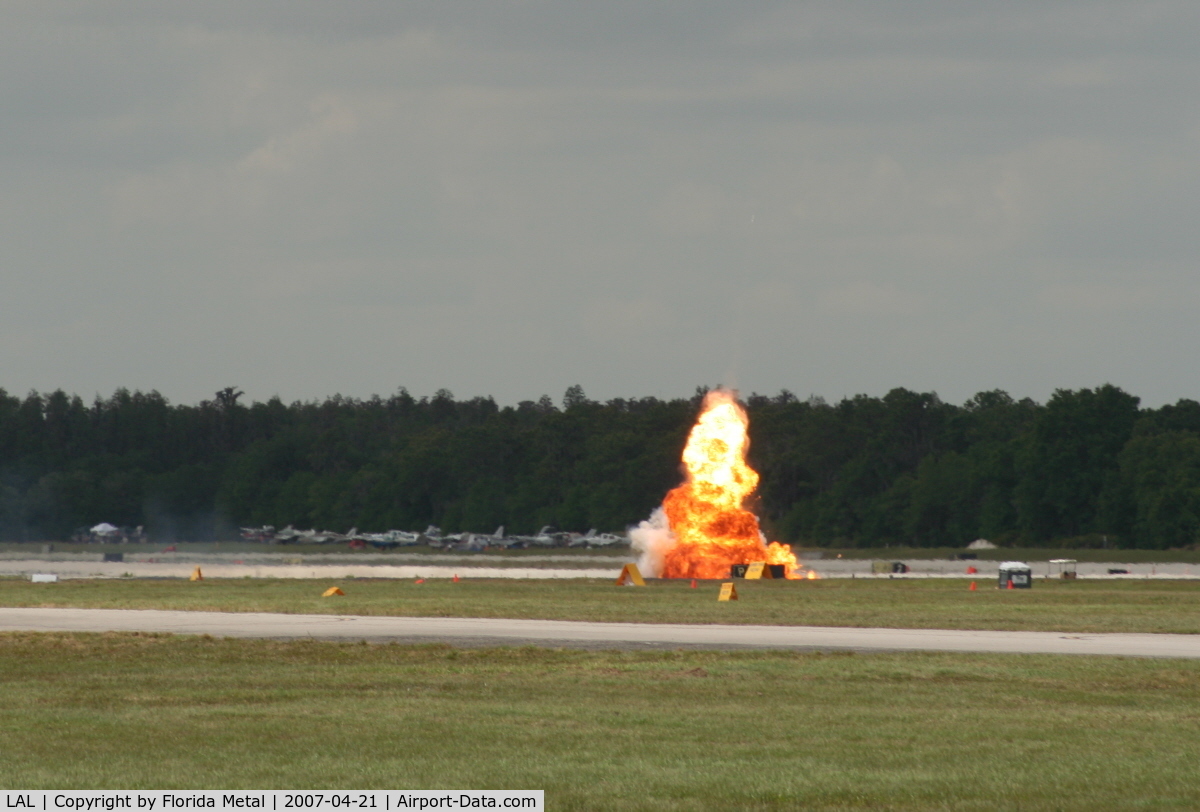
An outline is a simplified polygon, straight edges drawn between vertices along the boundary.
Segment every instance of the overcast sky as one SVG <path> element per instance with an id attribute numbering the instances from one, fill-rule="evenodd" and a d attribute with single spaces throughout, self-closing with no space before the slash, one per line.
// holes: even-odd
<path id="1" fill-rule="evenodd" d="M 590 397 L 688 396 L 700 383 L 837 398 L 905 386 L 959 402 L 986 388 L 1044 400 L 1056 389 L 1115 383 L 1154 405 L 1200 395 L 1200 4 L 1193 2 L 621 2 L 326 2 L 5 0 L 0 18 L 0 387 L 109 394 L 116 386 L 158 390 L 175 402 L 195 402 L 233 384 L 255 399 L 450 391 L 512 403 L 581 384 Z"/>

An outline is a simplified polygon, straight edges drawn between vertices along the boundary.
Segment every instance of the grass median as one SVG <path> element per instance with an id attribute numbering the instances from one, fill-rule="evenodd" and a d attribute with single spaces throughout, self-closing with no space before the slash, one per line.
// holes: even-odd
<path id="1" fill-rule="evenodd" d="M 546 789 L 547 807 L 558 810 L 861 809 L 926 810 L 1199 808 L 1200 782 L 1193 754 L 1200 714 L 1200 662 L 1032 655 L 746 653 L 742 652 L 591 652 L 526 648 L 457 650 L 447 647 L 256 641 L 124 634 L 77 635 L 0 633 L 0 727 L 4 732 L 0 784 L 17 788 L 293 788 L 509 788 Z"/>
<path id="2" fill-rule="evenodd" d="M 574 579 L 550 580 L 466 579 L 456 584 L 443 578 L 424 581 L 347 579 L 338 580 L 238 579 L 200 581 L 138 579 L 74 580 L 42 585 L 16 579 L 0 580 L 0 606 L 110 608 L 418 616 L 519 618 L 627 622 L 704 623 L 1101 632 L 1200 633 L 1200 581 L 1039 581 L 1029 590 L 996 590 L 990 581 L 981 581 L 978 591 L 969 591 L 967 582 L 959 579 L 833 579 L 814 581 L 738 581 L 739 601 L 717 603 L 718 583 L 703 582 L 694 590 L 687 581 L 652 581 L 645 587 L 618 587 L 608 580 Z M 336 584 L 346 595 L 323 599 L 321 592 Z"/>

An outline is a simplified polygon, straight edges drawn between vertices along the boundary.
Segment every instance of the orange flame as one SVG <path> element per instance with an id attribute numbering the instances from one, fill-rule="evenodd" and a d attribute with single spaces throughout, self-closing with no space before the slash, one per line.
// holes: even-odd
<path id="1" fill-rule="evenodd" d="M 731 565 L 763 561 L 769 564 L 784 564 L 787 577 L 796 577 L 797 560 L 789 546 L 773 542 L 766 545 L 756 516 L 743 506 L 759 483 L 758 474 L 746 464 L 748 418 L 731 391 L 715 390 L 706 396 L 701 415 L 690 434 L 682 457 L 688 481 L 668 493 L 663 505 L 675 543 L 665 554 L 661 578 L 728 578 Z"/>

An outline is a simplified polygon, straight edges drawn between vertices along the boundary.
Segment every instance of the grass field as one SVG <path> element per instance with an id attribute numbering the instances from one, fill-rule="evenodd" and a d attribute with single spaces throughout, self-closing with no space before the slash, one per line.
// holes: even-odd
<path id="1" fill-rule="evenodd" d="M 11 788 L 476 788 L 546 789 L 547 808 L 558 810 L 777 810 L 808 809 L 945 810 L 1200 809 L 1200 776 L 1194 754 L 1200 727 L 1200 663 L 1187 661 L 1010 655 L 675 652 L 637 653 L 256 641 L 140 635 L 0 634 L 0 785 Z"/>
<path id="2" fill-rule="evenodd" d="M 43 606 L 386 615 L 526 618 L 601 621 L 797 625 L 1102 632 L 1200 633 L 1200 581 L 1040 581 L 1031 590 L 997 590 L 986 580 L 972 593 L 963 580 L 842 579 L 782 582 L 739 582 L 740 601 L 718 604 L 716 582 L 704 582 L 695 590 L 685 581 L 651 581 L 647 587 L 617 587 L 607 580 L 430 580 L 420 585 L 411 581 L 354 579 L 321 581 L 253 579 L 208 580 L 194 583 L 181 580 L 77 580 L 41 585 L 13 578 L 0 580 L 0 606 Z M 321 598 L 321 592 L 334 583 L 345 591 L 345 597 Z"/>

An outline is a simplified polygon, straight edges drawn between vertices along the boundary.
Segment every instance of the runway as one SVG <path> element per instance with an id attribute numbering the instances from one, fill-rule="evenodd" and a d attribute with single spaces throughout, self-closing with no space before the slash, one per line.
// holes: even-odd
<path id="1" fill-rule="evenodd" d="M 129 577 L 187 579 L 198 565 L 207 579 L 239 578 L 308 579 L 375 578 L 398 579 L 433 578 L 449 579 L 456 575 L 475 578 L 537 579 L 584 578 L 615 578 L 620 571 L 620 564 L 604 568 L 583 568 L 499 566 L 490 567 L 474 565 L 470 562 L 458 566 L 430 565 L 387 566 L 383 565 L 267 564 L 217 563 L 199 565 L 192 563 L 148 562 L 54 562 L 0 561 L 0 575 L 27 577 L 34 573 L 57 574 L 61 580 Z"/>
<path id="2" fill-rule="evenodd" d="M 157 632 L 218 637 L 419 643 L 443 642 L 458 645 L 529 645 L 599 649 L 686 648 L 887 651 L 1077 654 L 1147 657 L 1200 658 L 1200 635 L 1160 634 L 1076 634 L 1055 632 L 978 631 L 789 626 L 649 624 L 472 618 L 398 617 L 53 608 L 0 608 L 0 632 L 25 631 L 50 632 Z"/>
<path id="3" fill-rule="evenodd" d="M 102 561 L 103 553 L 51 553 L 37 557 L 24 553 L 0 553 L 0 576 L 28 577 L 34 573 L 54 574 L 63 579 L 142 577 L 147 578 L 187 578 L 199 565 L 207 578 L 247 578 L 325 579 L 351 577 L 400 579 L 453 577 L 530 579 L 615 578 L 624 563 L 635 560 L 635 555 L 584 555 L 565 553 L 512 556 L 500 554 L 373 553 L 187 552 L 155 552 L 132 550 L 122 551 L 123 561 Z M 998 563 L 985 561 L 911 560 L 908 574 L 873 574 L 871 560 L 825 559 L 805 562 L 824 578 L 915 579 L 938 578 L 996 580 Z M 1080 580 L 1200 580 L 1200 566 L 1183 563 L 1134 564 L 1112 562 L 1078 564 Z M 1036 561 L 1031 565 L 1038 581 L 1055 574 L 1051 565 Z M 969 565 L 977 572 L 966 572 Z"/>

